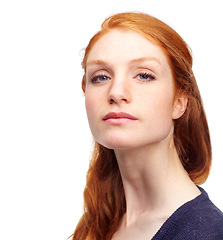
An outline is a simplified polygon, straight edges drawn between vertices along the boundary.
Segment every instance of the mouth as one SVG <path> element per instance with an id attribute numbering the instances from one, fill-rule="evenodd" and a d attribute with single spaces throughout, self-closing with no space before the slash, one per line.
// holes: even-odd
<path id="1" fill-rule="evenodd" d="M 134 122 L 134 121 L 138 120 L 137 118 L 127 113 L 123 112 L 111 112 L 107 114 L 103 117 L 103 121 L 111 125 L 120 125 L 126 123 Z"/>

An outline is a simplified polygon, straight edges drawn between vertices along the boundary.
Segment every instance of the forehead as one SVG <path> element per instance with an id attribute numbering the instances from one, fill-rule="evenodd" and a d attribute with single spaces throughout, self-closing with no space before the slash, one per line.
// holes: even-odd
<path id="1" fill-rule="evenodd" d="M 133 59 L 148 58 L 155 58 L 159 60 L 161 64 L 167 64 L 168 60 L 162 48 L 153 42 L 147 39 L 138 33 L 133 31 L 128 31 L 115 29 L 110 31 L 100 38 L 95 44 L 92 48 L 88 56 L 87 63 L 96 60 L 100 60 L 108 62 L 119 63 L 127 63 Z"/>

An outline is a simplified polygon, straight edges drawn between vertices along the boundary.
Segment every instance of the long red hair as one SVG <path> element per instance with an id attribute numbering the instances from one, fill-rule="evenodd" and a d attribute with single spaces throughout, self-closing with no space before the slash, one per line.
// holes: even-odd
<path id="1" fill-rule="evenodd" d="M 180 91 L 188 97 L 188 102 L 187 109 L 183 116 L 175 121 L 174 130 L 174 141 L 177 152 L 182 163 L 187 172 L 194 183 L 199 185 L 205 182 L 209 174 L 212 155 L 209 131 L 207 121 L 200 94 L 192 69 L 192 58 L 190 49 L 182 38 L 170 27 L 161 21 L 147 14 L 130 12 L 113 15 L 105 20 L 100 31 L 94 35 L 87 46 L 82 64 L 83 69 L 86 71 L 86 63 L 89 53 L 94 45 L 104 34 L 113 29 L 119 29 L 135 31 L 151 41 L 153 41 L 163 49 L 167 57 L 174 77 L 176 93 Z M 110 240 L 117 229 L 121 219 L 126 210 L 126 205 L 124 192 L 121 177 L 115 155 L 113 150 L 108 149 L 96 142 L 92 156 L 87 176 L 86 186 L 84 192 L 84 212 L 71 239 L 76 240 Z M 84 74 L 82 82 L 82 88 L 85 93 L 86 82 L 86 78 Z"/>

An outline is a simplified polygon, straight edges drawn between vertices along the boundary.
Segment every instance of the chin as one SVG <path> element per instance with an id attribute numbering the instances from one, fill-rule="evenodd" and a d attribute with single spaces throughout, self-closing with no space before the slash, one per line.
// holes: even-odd
<path id="1" fill-rule="evenodd" d="M 116 149 L 128 149 L 135 148 L 136 146 L 136 142 L 132 142 L 128 139 L 123 139 L 123 137 L 119 138 L 115 137 L 112 137 L 106 140 L 105 139 L 101 140 L 95 140 L 105 147 L 109 149 L 115 150 Z"/>
<path id="2" fill-rule="evenodd" d="M 105 147 L 109 149 L 117 150 L 120 149 L 132 149 L 141 148 L 147 146 L 153 146 L 164 142 L 167 144 L 169 143 L 173 136 L 174 135 L 169 132 L 165 133 L 164 135 L 164 133 L 153 136 L 151 135 L 149 136 L 147 135 L 146 139 L 145 136 L 143 137 L 138 136 L 138 138 L 136 135 L 132 136 L 126 134 L 124 137 L 124 134 L 117 136 L 111 136 L 104 138 L 100 139 L 96 139 L 97 143 L 98 142 Z"/>

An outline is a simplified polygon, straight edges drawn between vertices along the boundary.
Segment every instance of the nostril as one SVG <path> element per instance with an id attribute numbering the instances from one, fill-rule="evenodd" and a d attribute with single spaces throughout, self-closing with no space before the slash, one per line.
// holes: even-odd
<path id="1" fill-rule="evenodd" d="M 110 98 L 109 101 L 110 104 L 116 103 L 115 102 L 113 98 Z"/>
<path id="2" fill-rule="evenodd" d="M 114 103 L 118 104 L 122 102 L 127 102 L 129 101 L 125 98 L 119 98 L 115 97 L 117 98 L 111 97 L 108 99 L 109 104 L 114 104 Z"/>

